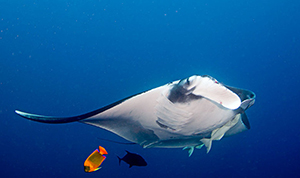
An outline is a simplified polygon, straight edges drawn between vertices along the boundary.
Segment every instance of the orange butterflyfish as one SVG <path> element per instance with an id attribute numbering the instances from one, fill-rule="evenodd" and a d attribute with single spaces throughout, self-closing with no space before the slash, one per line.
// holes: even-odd
<path id="1" fill-rule="evenodd" d="M 101 168 L 100 166 L 102 163 L 106 158 L 106 157 L 102 155 L 107 154 L 108 154 L 106 150 L 102 147 L 100 145 L 98 150 L 97 148 L 91 155 L 90 153 L 89 157 L 85 160 L 84 165 L 84 171 L 87 172 L 93 172 L 99 170 Z"/>

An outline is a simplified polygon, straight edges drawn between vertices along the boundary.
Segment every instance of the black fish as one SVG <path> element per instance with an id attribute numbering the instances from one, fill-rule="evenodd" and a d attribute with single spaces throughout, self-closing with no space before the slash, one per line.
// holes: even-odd
<path id="1" fill-rule="evenodd" d="M 128 164 L 129 164 L 129 168 L 131 168 L 133 166 L 147 166 L 147 162 L 144 159 L 144 158 L 139 155 L 134 153 L 130 153 L 129 151 L 125 150 L 128 153 L 122 158 L 121 158 L 117 156 L 119 160 L 119 166 L 121 162 L 121 160 L 122 160 Z"/>

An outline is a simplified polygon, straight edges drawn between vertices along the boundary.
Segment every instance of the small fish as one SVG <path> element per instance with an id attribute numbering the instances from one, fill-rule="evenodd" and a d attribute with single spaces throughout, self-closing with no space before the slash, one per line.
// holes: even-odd
<path id="1" fill-rule="evenodd" d="M 106 150 L 102 147 L 100 145 L 98 150 L 97 148 L 91 155 L 90 153 L 89 157 L 85 160 L 84 165 L 84 171 L 87 172 L 93 172 L 98 170 L 102 167 L 99 167 L 105 159 L 106 157 L 102 155 L 107 154 L 108 154 Z"/>
<path id="2" fill-rule="evenodd" d="M 144 158 L 139 155 L 134 153 L 130 153 L 129 151 L 125 150 L 128 153 L 122 158 L 121 158 L 117 156 L 119 160 L 119 166 L 121 162 L 121 160 L 122 160 L 128 164 L 129 164 L 129 168 L 131 168 L 133 166 L 147 166 L 147 162 L 144 159 Z"/>

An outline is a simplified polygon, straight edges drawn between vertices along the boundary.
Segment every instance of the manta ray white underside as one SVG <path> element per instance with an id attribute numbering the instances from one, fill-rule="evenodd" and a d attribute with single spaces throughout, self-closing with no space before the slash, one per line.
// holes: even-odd
<path id="1" fill-rule="evenodd" d="M 200 148 L 205 145 L 208 153 L 211 148 L 212 140 L 219 140 L 225 136 L 234 135 L 250 128 L 249 122 L 244 111 L 254 104 L 255 96 L 253 92 L 223 85 L 213 78 L 209 76 L 199 76 L 195 75 L 188 78 L 172 82 L 167 84 L 126 98 L 94 111 L 77 116 L 69 117 L 56 117 L 31 114 L 16 110 L 15 112 L 21 116 L 28 119 L 40 122 L 49 123 L 67 123 L 77 121 L 102 128 L 112 132 L 120 136 L 129 141 L 139 144 L 145 148 L 155 147 L 174 148 L 180 148 L 188 149 L 190 156 L 195 148 Z"/>

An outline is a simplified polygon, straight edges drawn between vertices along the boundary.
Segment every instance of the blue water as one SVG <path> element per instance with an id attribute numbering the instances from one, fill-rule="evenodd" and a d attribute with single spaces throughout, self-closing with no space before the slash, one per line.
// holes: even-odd
<path id="1" fill-rule="evenodd" d="M 300 163 L 299 101 L 300 81 L 299 77 L 300 57 L 300 1 L 292 0 L 279 1 L 253 0 L 236 1 L 206 0 L 143 1 L 67 0 L 35 0 L 11 1 L 0 0 L 0 177 L 111 177 L 143 177 L 300 177 L 299 167 Z M 29 121 L 14 114 L 14 109 L 41 114 L 66 116 L 84 113 L 101 107 L 130 95 L 190 76 L 195 74 L 208 74 L 225 84 L 254 91 L 257 96 L 256 104 L 248 110 L 247 114 L 252 128 L 248 131 L 213 143 L 212 149 L 208 155 L 205 149 L 198 150 L 189 158 L 187 152 L 180 149 L 160 149 L 156 148 L 144 149 L 137 145 L 120 145 L 100 140 L 96 137 L 125 141 L 119 137 L 102 129 L 78 123 L 57 125 L 45 124 Z M 105 147 L 109 153 L 100 170 L 90 174 L 83 172 L 83 163 L 86 158 L 99 145 Z M 137 167 L 129 168 L 124 162 L 119 167 L 116 155 L 125 156 L 125 149 L 142 155 L 148 163 L 148 167 Z"/>

